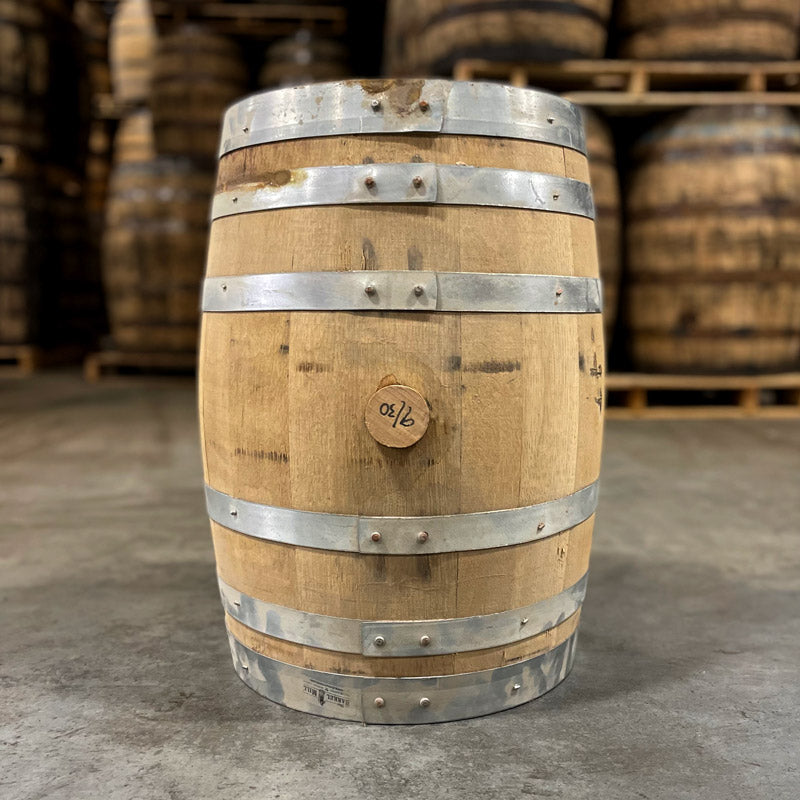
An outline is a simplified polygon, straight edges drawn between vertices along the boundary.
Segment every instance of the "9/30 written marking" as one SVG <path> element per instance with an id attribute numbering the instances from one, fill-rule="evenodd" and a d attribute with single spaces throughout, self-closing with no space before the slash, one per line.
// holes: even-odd
<path id="1" fill-rule="evenodd" d="M 383 416 L 393 420 L 392 428 L 396 428 L 398 424 L 402 427 L 408 428 L 413 426 L 416 423 L 412 416 L 413 409 L 410 405 L 406 405 L 405 401 L 401 401 L 401 405 L 398 412 L 395 403 L 382 403 L 379 409 L 379 413 Z"/>

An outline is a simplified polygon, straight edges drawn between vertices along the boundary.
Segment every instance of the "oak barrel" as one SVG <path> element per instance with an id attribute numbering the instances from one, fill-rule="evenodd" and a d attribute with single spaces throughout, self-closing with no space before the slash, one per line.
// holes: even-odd
<path id="1" fill-rule="evenodd" d="M 208 33 L 200 26 L 189 24 L 160 39 L 154 66 L 154 81 L 151 106 L 153 113 L 156 146 L 159 153 L 191 157 L 213 161 L 216 153 L 219 121 L 227 105 L 243 93 L 246 87 L 247 73 L 236 44 L 224 37 Z"/>
<path id="2" fill-rule="evenodd" d="M 116 100 L 124 105 L 145 103 L 149 101 L 157 36 L 155 23 L 149 0 L 120 0 L 111 21 L 109 39 L 109 55 L 113 88 Z"/>
<path id="3" fill-rule="evenodd" d="M 613 135 L 607 123 L 597 114 L 584 108 L 583 115 L 586 132 L 586 140 L 591 182 L 595 202 L 600 271 L 603 288 L 603 314 L 607 347 L 616 322 L 622 266 L 622 215 L 619 176 Z"/>
<path id="4" fill-rule="evenodd" d="M 128 159 L 116 163 L 112 175 L 103 247 L 103 273 L 112 338 L 117 349 L 140 352 L 192 352 L 196 349 L 199 318 L 198 308 L 207 234 L 208 205 L 213 188 L 213 173 L 201 170 L 189 160 L 166 157 L 145 160 L 118 148 Z"/>
<path id="5" fill-rule="evenodd" d="M 621 54 L 625 57 L 649 59 L 771 60 L 796 58 L 798 48 L 798 27 L 800 23 L 800 5 L 794 0 L 669 0 L 622 0 L 618 8 L 618 22 L 622 31 Z"/>
<path id="6" fill-rule="evenodd" d="M 283 86 L 340 79 L 350 75 L 347 49 L 343 44 L 335 40 L 316 36 L 308 29 L 301 29 L 292 37 L 279 40 L 267 48 L 264 64 L 259 74 L 259 85 L 263 87 Z"/>
<path id="7" fill-rule="evenodd" d="M 554 95 L 490 84 L 424 80 L 375 80 L 303 86 L 263 93 L 232 106 L 225 118 L 203 298 L 199 396 L 207 499 L 222 595 L 236 672 L 251 688 L 284 705 L 325 716 L 375 723 L 419 723 L 477 716 L 524 703 L 557 685 L 570 670 L 587 571 L 600 456 L 604 353 L 593 208 L 580 111 Z"/>
<path id="8" fill-rule="evenodd" d="M 386 39 L 387 69 L 391 74 L 452 73 L 456 61 L 465 58 L 482 58 L 494 60 L 539 60 L 554 61 L 571 58 L 601 58 L 605 52 L 612 1 L 607 0 L 433 0 L 391 0 L 388 8 Z"/>
<path id="9" fill-rule="evenodd" d="M 744 106 L 694 109 L 665 122 L 646 135 L 634 151 L 638 163 L 627 189 L 627 220 L 629 301 L 627 312 L 632 354 L 638 367 L 650 370 L 688 372 L 759 372 L 798 368 L 800 359 L 800 126 L 789 110 L 777 107 Z"/>
<path id="10" fill-rule="evenodd" d="M 41 177 L 33 168 L 30 172 L 10 174 L 3 169 L 3 151 L 0 147 L 0 344 L 25 344 L 38 343 L 40 339 L 42 316 L 41 293 L 45 253 L 43 240 L 46 235 L 46 196 L 42 190 Z"/>

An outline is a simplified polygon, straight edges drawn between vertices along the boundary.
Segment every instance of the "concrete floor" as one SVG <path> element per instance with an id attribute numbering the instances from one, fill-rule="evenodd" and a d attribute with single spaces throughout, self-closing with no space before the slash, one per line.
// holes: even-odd
<path id="1" fill-rule="evenodd" d="M 0 600 L 0 796 L 6 800 L 109 798 L 195 800 L 206 798 L 439 799 L 545 797 L 571 800 L 628 798 L 797 800 L 800 795 L 800 425 L 796 422 L 619 422 L 608 426 L 602 498 L 576 668 L 566 682 L 541 700 L 509 712 L 466 722 L 410 728 L 365 727 L 307 716 L 261 700 L 237 680 L 230 663 L 202 498 L 193 391 L 189 384 L 84 384 L 74 375 L 46 375 L 30 380 L 0 381 Z"/>

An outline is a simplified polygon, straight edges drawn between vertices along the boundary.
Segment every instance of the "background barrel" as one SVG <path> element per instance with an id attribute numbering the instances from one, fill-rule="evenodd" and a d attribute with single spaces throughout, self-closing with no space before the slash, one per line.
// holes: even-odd
<path id="1" fill-rule="evenodd" d="M 613 137 L 608 124 L 596 113 L 583 108 L 583 117 L 586 130 L 586 139 L 591 181 L 595 202 L 600 271 L 603 283 L 603 314 L 607 345 L 616 322 L 622 267 L 622 215 L 619 176 Z"/>
<path id="2" fill-rule="evenodd" d="M 555 266 L 586 289 L 597 279 L 596 238 L 591 212 L 529 209 L 531 173 L 541 173 L 541 204 L 567 202 L 569 192 L 585 192 L 589 174 L 586 156 L 548 135 L 569 130 L 577 147 L 582 138 L 580 113 L 564 100 L 523 89 L 420 80 L 356 82 L 281 90 L 259 96 L 264 108 L 248 116 L 256 142 L 272 132 L 268 121 L 280 119 L 290 140 L 234 149 L 220 160 L 207 266 L 206 297 L 240 297 L 239 279 L 250 274 L 290 281 L 308 272 L 312 295 L 328 299 L 325 281 L 362 280 L 340 310 L 247 310 L 229 314 L 206 304 L 200 358 L 200 409 L 213 538 L 236 667 L 248 685 L 282 703 L 315 713 L 374 722 L 420 722 L 472 716 L 527 701 L 546 689 L 530 672 L 537 663 L 555 683 L 566 675 L 578 614 L 576 607 L 535 626 L 519 609 L 576 591 L 587 569 L 593 517 L 551 528 L 532 515 L 520 543 L 488 550 L 484 539 L 443 544 L 437 531 L 477 513 L 555 502 L 590 489 L 598 475 L 602 416 L 603 331 L 599 313 L 558 313 L 565 277 L 554 278 L 540 313 L 473 313 L 468 298 L 465 311 L 347 313 L 384 297 L 383 279 L 407 282 L 393 296 L 427 304 L 433 273 L 483 273 L 489 297 L 501 283 Z M 430 417 L 426 434 L 409 449 L 379 443 L 364 423 L 371 407 L 393 435 L 392 402 L 402 425 L 401 400 L 378 402 L 385 392 L 408 398 L 406 386 L 425 398 L 415 412 Z M 283 615 L 333 616 L 336 626 L 386 624 L 352 650 L 333 642 L 311 644 Z M 399 656 L 391 641 L 399 620 L 443 620 L 461 626 L 476 616 L 477 640 L 445 643 L 435 634 L 417 634 Z M 526 199 L 506 203 L 502 188 L 475 206 L 463 192 L 449 205 L 444 194 L 449 181 L 471 180 L 467 192 L 497 173 L 524 182 Z M 276 540 L 273 528 L 247 528 L 247 501 L 289 516 L 284 531 L 310 525 L 303 543 Z M 395 685 L 395 699 L 381 696 L 375 679 L 437 675 L 430 691 L 464 681 L 450 702 Z M 332 514 L 376 517 L 363 522 L 363 545 L 353 546 L 346 527 L 326 545 L 318 526 Z M 475 136 L 457 128 L 474 114 L 504 126 L 506 138 Z M 502 644 L 482 637 L 487 614 L 510 614 L 513 629 Z M 544 141 L 528 141 L 514 121 L 551 115 L 558 125 L 542 125 Z M 429 119 L 447 111 L 448 135 L 431 134 Z M 228 113 L 223 138 L 242 130 L 236 105 Z M 394 516 L 408 517 L 402 538 L 383 527 Z M 304 119 L 315 119 L 315 138 L 302 138 Z M 304 293 L 272 296 L 304 306 Z M 341 179 L 314 170 L 335 166 Z M 495 691 L 476 689 L 493 676 Z M 252 208 L 252 203 L 280 204 L 268 209 Z M 335 200 L 336 186 L 351 200 Z"/>
<path id="3" fill-rule="evenodd" d="M 350 73 L 347 48 L 337 41 L 316 36 L 308 29 L 301 29 L 292 37 L 279 40 L 267 48 L 265 62 L 259 74 L 259 86 L 268 87 L 333 80 L 347 77 Z"/>
<path id="4" fill-rule="evenodd" d="M 672 118 L 645 137 L 634 151 L 639 162 L 627 190 L 627 217 L 629 304 L 627 311 L 633 357 L 640 368 L 660 371 L 753 372 L 798 368 L 800 360 L 800 127 L 791 112 L 781 108 L 745 106 L 730 108 L 698 108 Z"/>
<path id="5" fill-rule="evenodd" d="M 149 0 L 119 0 L 110 27 L 109 52 L 112 83 L 116 100 L 123 105 L 147 103 L 150 93 L 156 42 L 156 28 Z"/>
<path id="6" fill-rule="evenodd" d="M 147 160 L 131 156 L 129 148 L 123 161 L 116 164 L 112 177 L 103 250 L 103 271 L 112 337 L 117 349 L 140 352 L 192 352 L 196 347 L 198 323 L 198 299 L 204 259 L 209 198 L 213 187 L 213 174 L 199 170 L 188 160 L 166 157 Z"/>
<path id="7" fill-rule="evenodd" d="M 218 145 L 219 121 L 227 105 L 246 91 L 247 72 L 236 45 L 227 39 L 207 32 L 195 25 L 185 25 L 175 32 L 160 39 L 154 69 L 154 81 L 151 105 L 153 115 L 157 149 L 159 153 L 187 156 L 213 161 Z"/>
<path id="8" fill-rule="evenodd" d="M 392 74 L 452 73 L 455 62 L 463 58 L 484 58 L 496 60 L 518 60 L 533 59 L 550 61 L 571 58 L 598 58 L 604 56 L 612 0 L 559 0 L 543 3 L 526 0 L 441 0 L 390 0 L 387 16 L 387 71 Z"/>
<path id="9" fill-rule="evenodd" d="M 0 344 L 25 344 L 38 342 L 41 334 L 42 311 L 41 296 L 45 253 L 44 240 L 47 234 L 46 198 L 38 171 L 32 169 L 28 174 L 4 175 L 2 163 L 2 148 L 0 148 Z"/>
<path id="10" fill-rule="evenodd" d="M 625 57 L 648 59 L 711 59 L 756 60 L 792 59 L 797 56 L 800 19 L 800 5 L 794 0 L 676 0 L 669 2 L 654 0 L 622 0 L 617 10 L 622 37 L 621 54 Z"/>
<path id="11" fill-rule="evenodd" d="M 50 84 L 51 64 L 49 32 L 51 27 L 48 11 L 41 3 L 29 0 L 0 0 L 0 144 L 22 146 L 34 152 L 45 152 L 48 142 L 45 111 Z"/>

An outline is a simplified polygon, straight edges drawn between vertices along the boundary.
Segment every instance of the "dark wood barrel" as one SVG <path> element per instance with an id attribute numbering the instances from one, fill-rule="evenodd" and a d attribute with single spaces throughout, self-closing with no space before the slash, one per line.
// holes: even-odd
<path id="1" fill-rule="evenodd" d="M 199 312 L 199 290 L 203 271 L 209 202 L 213 186 L 213 173 L 201 171 L 189 160 L 161 157 L 151 161 L 131 161 L 116 165 L 112 177 L 103 252 L 103 273 L 112 337 L 117 349 L 140 352 L 192 352 L 196 349 Z"/>
<path id="2" fill-rule="evenodd" d="M 117 101 L 125 105 L 143 103 L 149 100 L 156 43 L 156 28 L 149 0 L 119 0 L 110 26 L 109 53 L 111 72 L 114 94 Z"/>
<path id="3" fill-rule="evenodd" d="M 41 291 L 45 261 L 45 239 L 47 235 L 46 197 L 38 171 L 32 169 L 26 173 L 17 169 L 13 175 L 4 166 L 3 149 L 0 145 L 0 344 L 31 344 L 40 342 L 42 316 Z"/>
<path id="4" fill-rule="evenodd" d="M 48 142 L 46 112 L 51 76 L 51 9 L 44 3 L 33 0 L 0 0 L 0 144 L 19 146 L 35 152 L 45 152 Z"/>
<path id="5" fill-rule="evenodd" d="M 587 151 L 591 181 L 595 202 L 600 271 L 603 284 L 603 313 L 607 348 L 616 323 L 622 266 L 622 214 L 619 178 L 614 141 L 611 130 L 604 119 L 587 109 L 583 109 Z"/>
<path id="6" fill-rule="evenodd" d="M 477 716 L 528 702 L 563 680 L 570 668 L 588 564 L 602 426 L 604 356 L 594 219 L 580 111 L 555 95 L 491 84 L 427 80 L 354 81 L 293 87 L 252 96 L 227 111 L 210 235 L 200 358 L 200 406 L 207 498 L 227 626 L 237 673 L 251 688 L 287 706 L 326 716 L 379 724 L 422 723 Z"/>
<path id="7" fill-rule="evenodd" d="M 465 58 L 483 58 L 495 60 L 559 60 L 571 58 L 598 58 L 604 56 L 612 0 L 436 0 L 392 0 L 388 9 L 386 38 L 387 68 L 390 74 L 419 74 L 426 73 L 451 74 L 456 61 Z"/>
<path id="8" fill-rule="evenodd" d="M 295 36 L 277 41 L 267 48 L 264 64 L 259 74 L 259 85 L 265 87 L 282 86 L 340 79 L 350 75 L 347 47 L 335 40 L 317 37 L 310 30 L 302 29 Z"/>
<path id="9" fill-rule="evenodd" d="M 745 106 L 698 108 L 670 119 L 650 132 L 634 149 L 638 164 L 627 187 L 628 297 L 627 317 L 633 358 L 639 368 L 664 372 L 762 372 L 800 367 L 800 126 L 790 110 L 777 107 Z"/>
<path id="10" fill-rule="evenodd" d="M 151 105 L 158 153 L 193 157 L 213 162 L 217 149 L 220 120 L 226 107 L 246 90 L 247 72 L 237 46 L 226 38 L 208 33 L 197 25 L 186 25 L 159 40 L 154 69 L 154 80 Z"/>
<path id="11" fill-rule="evenodd" d="M 622 33 L 621 54 L 626 57 L 646 59 L 708 59 L 759 60 L 792 59 L 797 56 L 800 19 L 800 4 L 793 0 L 671 0 L 620 0 L 618 18 Z"/>
<path id="12" fill-rule="evenodd" d="M 93 95 L 108 95 L 111 91 L 111 83 L 108 46 L 109 32 L 109 23 L 108 16 L 102 4 L 88 0 L 76 0 L 73 16 L 76 24 L 81 33 L 89 83 Z"/>

